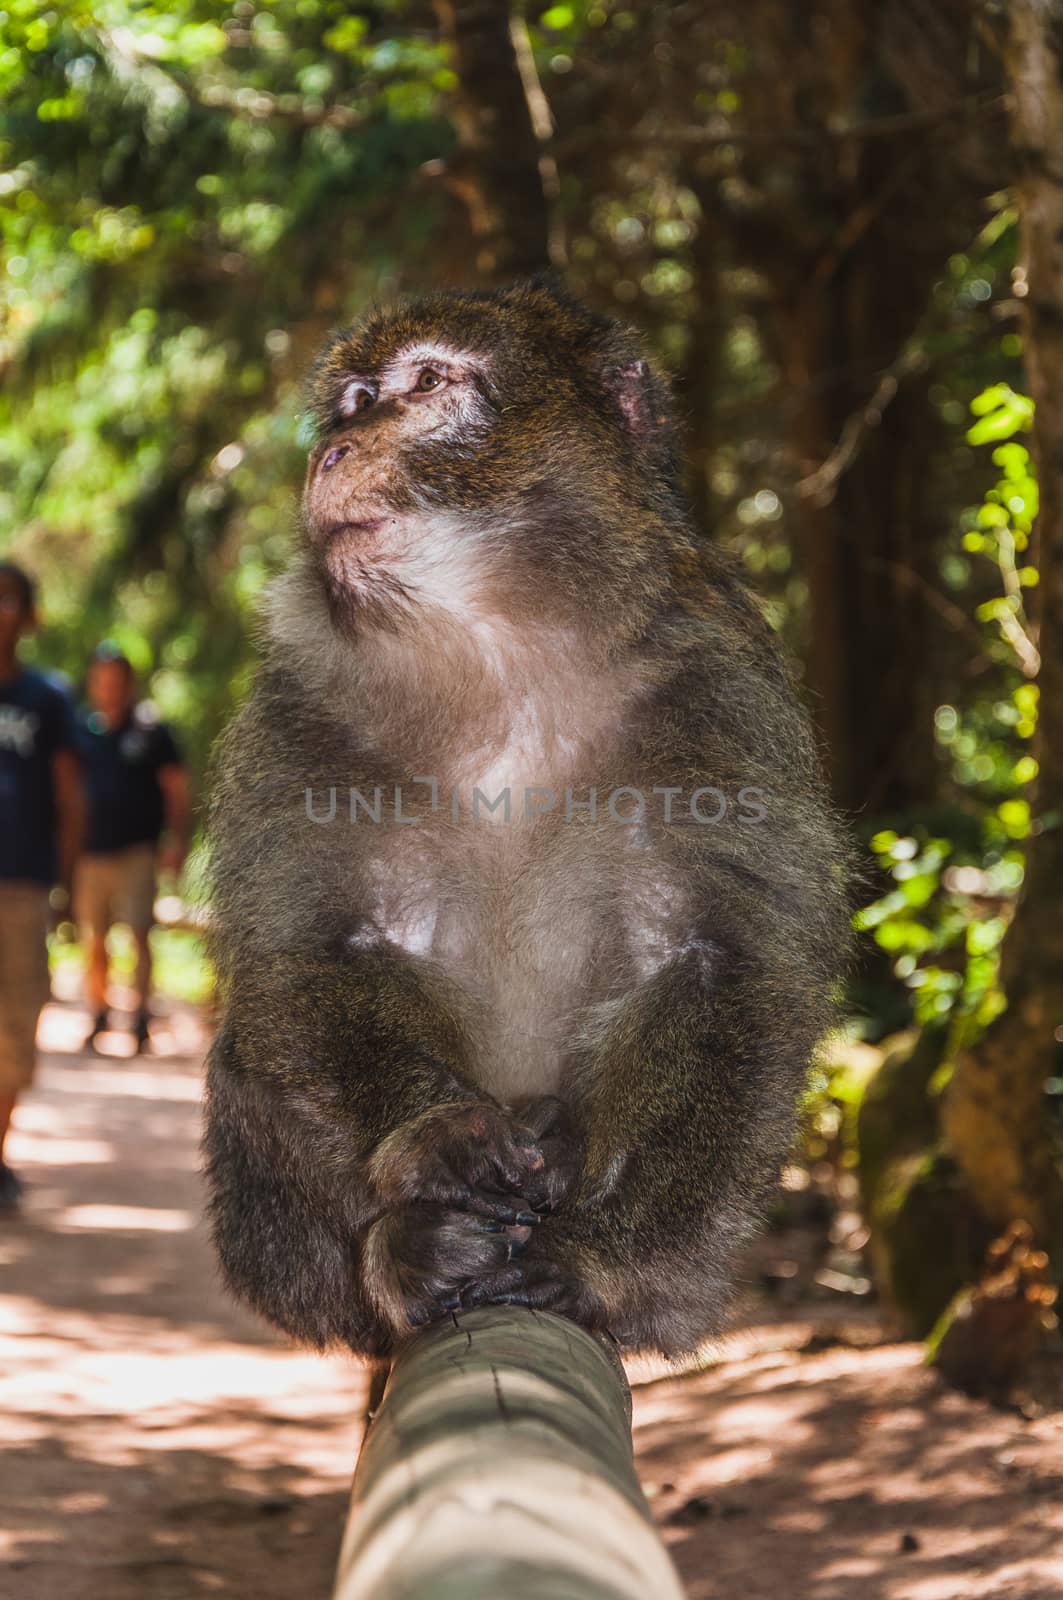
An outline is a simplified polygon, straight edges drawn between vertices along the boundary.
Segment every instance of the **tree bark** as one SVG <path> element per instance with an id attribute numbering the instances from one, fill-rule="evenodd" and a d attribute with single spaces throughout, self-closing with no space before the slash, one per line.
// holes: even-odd
<path id="1" fill-rule="evenodd" d="M 803 481 L 794 511 L 795 539 L 810 592 L 807 680 L 838 803 L 849 812 L 896 815 L 932 800 L 937 782 L 933 728 L 934 690 L 930 645 L 937 627 L 927 595 L 934 582 L 942 532 L 929 480 L 941 429 L 928 404 L 926 381 L 887 382 L 919 321 L 948 246 L 926 216 L 927 200 L 916 174 L 924 163 L 920 143 L 913 137 L 883 146 L 857 145 L 801 165 L 801 209 L 806 237 L 781 298 L 784 360 L 796 401 L 791 417 L 791 446 Z M 880 8 L 869 0 L 850 0 L 821 13 L 830 20 L 820 110 L 848 123 L 870 97 L 883 110 L 909 101 L 909 88 L 885 57 Z"/>
<path id="2" fill-rule="evenodd" d="M 553 214 L 557 171 L 544 145 L 550 133 L 548 107 L 538 82 L 523 20 L 512 14 L 507 0 L 433 0 L 442 31 L 451 46 L 458 79 L 455 114 L 459 151 L 445 173 L 449 184 L 466 206 L 475 243 L 477 273 L 490 282 L 564 265 L 563 240 Z"/>
<path id="3" fill-rule="evenodd" d="M 934 802 L 940 781 L 932 723 L 948 647 L 938 622 L 939 561 L 948 523 L 940 508 L 948 442 L 914 349 L 947 257 L 969 246 L 984 218 L 984 196 L 998 165 L 971 128 L 930 136 L 905 119 L 944 109 L 987 85 L 971 60 L 972 13 L 965 0 L 746 0 L 733 23 L 747 35 L 751 66 L 739 81 L 744 129 L 775 143 L 772 152 L 738 146 L 747 199 L 733 204 L 732 233 L 739 263 L 750 266 L 771 288 L 758 318 L 766 346 L 781 371 L 788 398 L 780 420 L 801 486 L 787 510 L 800 570 L 808 586 L 807 684 L 838 803 L 847 811 L 896 818 Z M 901 119 L 888 139 L 843 138 L 869 119 Z"/>
<path id="4" fill-rule="evenodd" d="M 994 1223 L 1028 1220 L 1038 1241 L 1063 1265 L 1063 1178 L 1060 1140 L 1046 1086 L 1060 1077 L 1063 1040 L 1063 0 L 1011 0 L 1003 56 L 1011 94 L 1011 138 L 1016 168 L 1025 292 L 1023 304 L 1027 380 L 1035 405 L 1033 444 L 1040 489 L 1035 558 L 1041 581 L 1034 595 L 1040 654 L 1038 725 L 1036 735 L 1038 828 L 1029 843 L 1024 888 L 1005 942 L 1001 977 L 1008 1008 L 979 1044 L 957 1062 L 944 1105 L 947 1136 L 982 1208 Z"/>
<path id="5" fill-rule="evenodd" d="M 933 726 L 936 687 L 929 657 L 937 625 L 930 598 L 936 582 L 941 528 L 927 484 L 939 425 L 927 401 L 925 380 L 914 379 L 876 415 L 849 465 L 826 492 L 799 494 L 794 512 L 795 538 L 809 591 L 810 615 L 806 670 L 813 715 L 820 729 L 837 802 L 850 813 L 900 815 L 933 799 L 938 783 Z M 839 268 L 838 280 L 818 290 L 800 305 L 790 331 L 790 380 L 802 386 L 790 438 L 802 470 L 811 475 L 836 452 L 853 420 L 873 407 L 874 377 L 894 361 L 921 309 L 876 267 L 856 258 Z M 859 375 L 854 382 L 838 375 L 848 371 Z"/>
<path id="6" fill-rule="evenodd" d="M 614 1353 L 563 1318 L 496 1305 L 462 1315 L 417 1335 L 399 1358 L 359 1459 L 333 1600 L 582 1600 L 683 1600 L 676 1573 L 656 1533 L 632 1466 L 629 1397 L 623 1371 Z"/>
<path id="7" fill-rule="evenodd" d="M 691 506 L 699 533 L 713 536 L 715 499 L 712 484 L 712 468 L 717 442 L 716 409 L 722 382 L 721 370 L 725 356 L 727 328 L 720 282 L 722 240 L 718 213 L 717 176 L 711 171 L 703 176 L 694 162 L 684 179 L 697 197 L 700 212 L 698 230 L 690 253 L 694 280 L 693 308 L 690 316 L 687 347 L 677 392 L 686 414 L 686 449 Z"/>

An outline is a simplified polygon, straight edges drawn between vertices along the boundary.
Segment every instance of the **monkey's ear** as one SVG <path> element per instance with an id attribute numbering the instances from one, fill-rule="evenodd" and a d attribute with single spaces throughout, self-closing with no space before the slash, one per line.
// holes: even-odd
<path id="1" fill-rule="evenodd" d="M 654 454 L 670 452 L 672 436 L 672 411 L 667 387 L 645 359 L 639 358 L 606 367 L 603 373 L 604 387 L 616 405 L 626 429 L 636 443 Z"/>
<path id="2" fill-rule="evenodd" d="M 607 389 L 611 391 L 629 428 L 637 434 L 645 434 L 653 428 L 649 391 L 652 380 L 648 363 L 641 358 L 607 369 L 604 376 Z"/>

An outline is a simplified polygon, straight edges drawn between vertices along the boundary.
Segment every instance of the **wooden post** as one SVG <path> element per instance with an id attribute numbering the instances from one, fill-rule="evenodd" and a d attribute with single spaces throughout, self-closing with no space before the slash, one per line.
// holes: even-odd
<path id="1" fill-rule="evenodd" d="M 381 1407 L 370 1427 L 358 1465 L 332 1600 L 683 1600 L 678 1578 L 658 1536 L 635 1475 L 630 1440 L 630 1397 L 621 1364 L 613 1352 L 563 1318 L 518 1308 L 489 1305 L 418 1333 L 397 1361 Z"/>

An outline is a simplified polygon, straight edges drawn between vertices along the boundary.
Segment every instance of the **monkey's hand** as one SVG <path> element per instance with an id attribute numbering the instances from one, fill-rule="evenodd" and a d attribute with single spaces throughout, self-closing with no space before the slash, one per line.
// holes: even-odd
<path id="1" fill-rule="evenodd" d="M 579 1270 L 576 1256 L 562 1242 L 563 1218 L 555 1220 L 554 1213 L 566 1211 L 566 1203 L 578 1187 L 583 1165 L 583 1149 L 565 1105 L 555 1097 L 545 1096 L 520 1106 L 517 1114 L 523 1127 L 535 1134 L 544 1158 L 544 1167 L 538 1174 L 533 1203 L 543 1221 L 522 1240 L 511 1240 L 511 1249 L 502 1265 L 480 1274 L 463 1288 L 460 1302 L 463 1309 L 490 1303 L 507 1303 L 554 1311 L 590 1328 L 604 1327 L 604 1310 Z"/>
<path id="2" fill-rule="evenodd" d="M 367 1233 L 363 1257 L 363 1282 L 378 1311 L 398 1337 L 459 1307 L 462 1289 L 503 1269 L 539 1225 L 539 1214 L 559 1202 L 564 1182 L 562 1162 L 548 1166 L 546 1150 L 557 1156 L 559 1134 L 551 1117 L 540 1111 L 534 1131 L 490 1102 L 460 1102 L 438 1106 L 388 1135 L 370 1162 L 370 1175 L 383 1212 Z"/>

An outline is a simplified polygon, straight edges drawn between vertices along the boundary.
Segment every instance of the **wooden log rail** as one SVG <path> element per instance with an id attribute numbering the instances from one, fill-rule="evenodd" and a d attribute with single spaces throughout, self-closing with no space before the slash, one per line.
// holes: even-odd
<path id="1" fill-rule="evenodd" d="M 611 1350 L 561 1317 L 496 1305 L 463 1314 L 418 1334 L 399 1357 L 361 1452 L 332 1600 L 682 1600 L 682 1591 L 634 1474 L 630 1434 L 630 1395 L 620 1362 Z"/>

